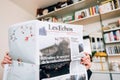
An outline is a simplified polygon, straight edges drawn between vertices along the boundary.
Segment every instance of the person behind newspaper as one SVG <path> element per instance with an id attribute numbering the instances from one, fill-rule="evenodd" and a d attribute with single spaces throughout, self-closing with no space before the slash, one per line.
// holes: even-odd
<path id="1" fill-rule="evenodd" d="M 88 80 L 89 80 L 92 74 L 92 71 L 90 70 L 91 64 L 91 57 L 88 53 L 84 52 L 85 55 L 86 56 L 81 59 L 81 64 L 85 65 L 87 70 Z M 5 53 L 7 54 L 3 57 L 5 58 L 1 61 L 1 65 L 4 69 L 4 65 L 7 64 L 12 64 L 12 59 L 9 55 L 9 53 Z"/>

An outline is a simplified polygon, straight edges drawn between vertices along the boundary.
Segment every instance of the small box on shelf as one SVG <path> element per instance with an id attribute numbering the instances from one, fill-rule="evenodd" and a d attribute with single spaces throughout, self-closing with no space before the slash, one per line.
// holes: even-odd
<path id="1" fill-rule="evenodd" d="M 120 62 L 118 61 L 112 61 L 109 63 L 109 67 L 110 71 L 113 71 L 120 72 Z"/>

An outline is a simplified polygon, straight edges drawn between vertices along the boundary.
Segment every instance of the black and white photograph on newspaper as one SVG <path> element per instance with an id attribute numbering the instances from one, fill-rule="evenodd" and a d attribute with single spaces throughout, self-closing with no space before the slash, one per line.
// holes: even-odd
<path id="1" fill-rule="evenodd" d="M 57 80 L 61 79 L 59 77 L 59 76 L 63 76 L 64 75 L 69 74 L 70 70 L 69 72 L 70 66 L 70 61 L 63 61 L 65 62 L 60 62 L 54 63 L 44 64 L 40 65 L 40 80 L 54 80 L 52 79 Z"/>
<path id="2" fill-rule="evenodd" d="M 66 61 L 70 61 L 70 56 L 71 52 L 70 45 L 70 41 L 68 37 L 57 37 L 51 36 L 49 37 L 42 37 L 40 41 L 40 43 L 44 43 L 44 45 L 40 44 L 40 52 L 41 54 L 40 59 L 40 63 L 43 64 L 53 63 Z"/>

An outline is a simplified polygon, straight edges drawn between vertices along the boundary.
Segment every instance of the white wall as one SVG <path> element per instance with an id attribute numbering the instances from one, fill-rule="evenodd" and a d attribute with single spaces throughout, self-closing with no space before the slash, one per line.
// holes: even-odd
<path id="1" fill-rule="evenodd" d="M 16 23 L 25 21 L 33 19 L 35 19 L 35 17 L 21 8 L 15 4 L 10 1 L 12 0 L 0 0 L 0 63 L 1 61 L 2 60 L 5 53 L 5 52 L 9 51 L 8 48 L 8 30 L 9 26 Z M 0 65 L 0 80 L 2 80 L 3 70 L 3 69 Z"/>

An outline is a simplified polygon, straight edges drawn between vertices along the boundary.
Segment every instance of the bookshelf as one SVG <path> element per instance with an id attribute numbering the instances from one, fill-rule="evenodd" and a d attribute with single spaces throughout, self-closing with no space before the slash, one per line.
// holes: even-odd
<path id="1" fill-rule="evenodd" d="M 99 14 L 95 14 L 97 15 L 94 15 L 84 18 L 78 20 L 74 20 L 67 23 L 74 24 L 82 24 L 83 25 L 92 23 L 97 22 L 100 20 L 99 17 L 100 19 Z M 114 10 L 112 10 L 108 12 L 104 13 L 101 14 L 102 20 L 108 19 L 111 18 L 120 16 L 120 8 Z"/>
<path id="2" fill-rule="evenodd" d="M 94 6 L 98 4 L 97 1 L 98 0 L 82 0 L 78 2 L 77 2 L 62 8 L 56 10 L 48 13 L 44 15 L 42 15 L 35 17 L 39 20 L 47 17 L 60 17 L 64 15 L 66 15 L 71 13 L 75 14 L 74 13 L 79 10 L 83 10 L 88 8 L 92 6 Z M 74 24 L 79 24 L 84 25 L 94 23 L 99 21 L 100 19 L 99 14 L 93 14 L 95 15 L 91 15 L 80 19 L 75 20 L 75 19 L 71 21 L 65 23 Z M 120 16 L 120 8 L 116 8 L 118 9 L 114 9 L 110 11 L 104 12 L 106 13 L 101 13 L 102 20 L 106 20 L 107 19 L 116 17 Z M 99 0 L 101 2 L 105 0 Z"/>
<path id="3" fill-rule="evenodd" d="M 104 30 L 103 33 L 104 38 L 106 47 L 106 51 L 108 55 L 113 54 L 113 55 L 116 54 L 120 54 L 120 45 L 119 47 L 120 41 L 120 32 L 119 34 L 120 30 L 120 25 L 119 20 L 111 24 L 109 23 L 108 27 L 114 26 L 114 27 L 107 30 Z"/>
<path id="4" fill-rule="evenodd" d="M 81 10 L 94 6 L 98 4 L 97 0 L 82 0 L 78 2 L 77 2 L 62 8 L 56 10 L 48 13 L 49 14 L 37 16 L 38 21 L 39 20 L 43 18 L 54 16 L 61 16 L 66 15 L 70 13 L 75 13 L 75 11 Z M 97 21 L 99 25 L 100 19 L 100 15 L 98 14 L 93 14 L 95 15 L 91 15 L 80 19 L 74 20 L 67 22 L 65 23 L 72 24 L 78 24 L 78 25 L 80 24 L 85 26 L 86 28 L 86 24 L 88 27 L 90 23 L 91 26 L 91 23 L 94 27 L 94 23 L 97 23 Z M 101 18 L 103 21 L 106 20 L 114 18 L 120 17 L 120 7 L 118 8 L 116 8 L 106 12 L 102 13 L 101 14 Z M 120 54 L 111 54 L 107 56 L 107 57 L 109 61 L 109 56 L 111 59 L 111 57 L 115 59 L 116 56 L 120 58 Z M 120 41 L 110 41 L 112 42 L 107 42 L 106 41 L 105 46 L 110 44 L 111 45 L 120 43 Z M 120 28 L 112 28 L 114 29 L 104 30 L 103 34 L 113 31 L 120 29 Z M 98 0 L 99 2 L 99 3 L 103 1 L 106 1 L 104 0 Z M 101 73 L 103 71 L 97 71 Z M 97 64 L 99 62 L 98 60 Z M 111 72 L 109 71 L 108 71 L 109 73 Z M 107 72 L 106 70 L 105 72 Z"/>
<path id="5" fill-rule="evenodd" d="M 118 15 L 119 19 L 109 23 L 108 23 L 107 27 L 109 28 L 106 30 L 104 30 L 106 26 L 103 27 L 103 34 L 105 42 L 105 47 L 106 45 L 105 49 L 106 47 L 106 52 L 108 56 L 108 59 L 109 69 L 111 73 L 109 74 L 113 74 L 120 73 L 120 62 L 119 64 L 120 58 L 120 45 L 119 47 L 120 43 L 120 38 L 119 34 L 120 36 L 119 30 L 120 32 L 120 25 L 119 20 L 120 22 L 120 18 Z"/>
<path id="6" fill-rule="evenodd" d="M 88 8 L 95 6 L 99 3 L 98 2 L 97 0 L 81 0 L 77 2 L 72 4 L 68 5 L 67 6 L 62 8 L 56 9 L 55 10 L 48 13 L 44 15 L 45 14 L 41 15 L 38 15 L 36 18 L 39 20 L 49 17 L 57 17 L 58 19 L 62 17 L 62 21 L 63 19 L 63 17 L 68 16 L 66 15 L 72 14 L 72 15 L 74 18 L 73 20 L 66 22 L 64 23 L 75 24 L 79 24 L 83 25 L 93 23 L 99 21 L 99 14 L 96 14 L 88 16 L 85 17 L 77 20 L 75 19 L 75 15 L 76 12 L 82 10 L 86 9 L 90 10 Z M 114 11 L 110 14 L 108 14 L 112 16 L 115 14 L 112 14 L 116 11 L 117 14 L 118 13 L 119 14 L 120 13 L 119 10 L 116 10 L 115 11 Z M 106 19 L 108 18 L 104 15 L 109 15 L 106 13 L 101 16 L 105 17 L 103 18 Z M 100 2 L 103 1 L 105 0 L 100 0 Z M 62 22 L 64 22 L 63 20 Z"/>
<path id="7" fill-rule="evenodd" d="M 48 13 L 49 14 L 38 16 L 37 19 L 40 19 L 46 17 L 55 16 L 59 16 L 64 15 L 69 13 L 74 12 L 77 10 L 86 8 L 90 6 L 90 5 L 87 4 L 91 4 L 92 7 L 94 5 L 98 2 L 95 0 L 82 0 L 78 2 L 77 2 L 62 8 L 56 10 Z"/>

